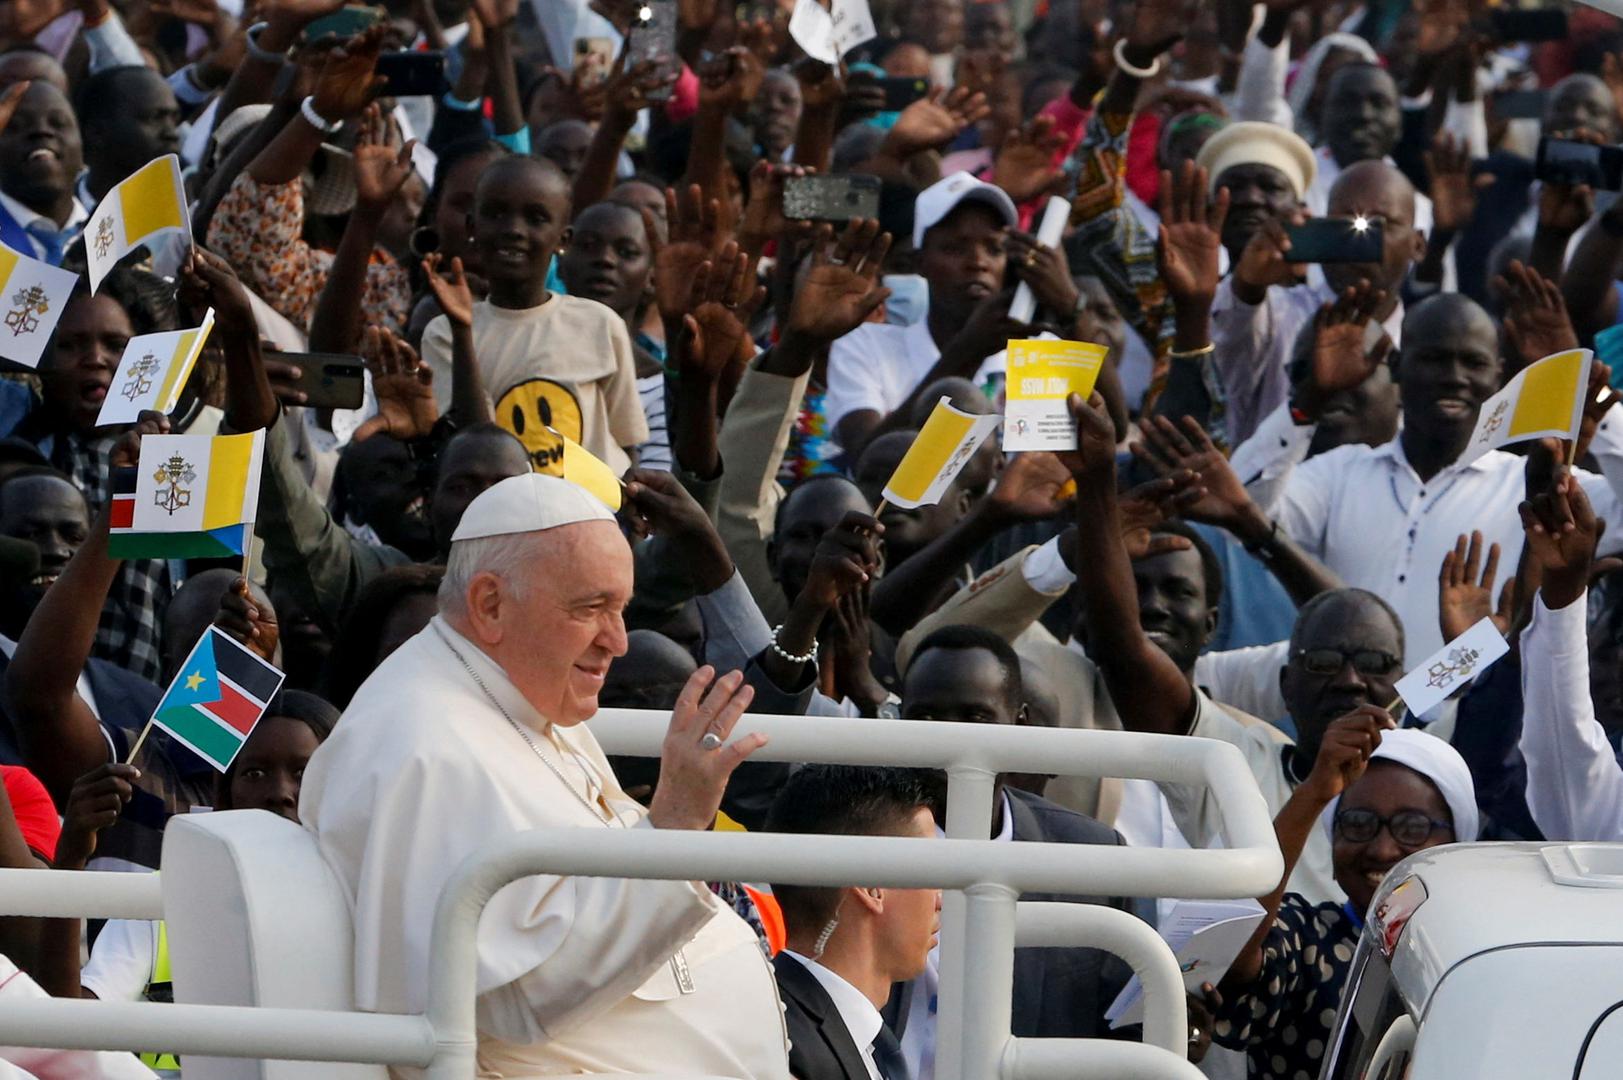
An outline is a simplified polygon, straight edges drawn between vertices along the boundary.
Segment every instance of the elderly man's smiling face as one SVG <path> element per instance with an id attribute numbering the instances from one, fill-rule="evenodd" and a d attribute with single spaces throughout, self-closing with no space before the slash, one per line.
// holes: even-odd
<path id="1" fill-rule="evenodd" d="M 534 534 L 518 590 L 503 582 L 500 595 L 499 638 L 486 648 L 524 697 L 549 721 L 570 727 L 593 716 L 611 662 L 628 650 L 622 613 L 632 595 L 633 573 L 630 548 L 614 522 L 601 520 L 574 523 Z"/>

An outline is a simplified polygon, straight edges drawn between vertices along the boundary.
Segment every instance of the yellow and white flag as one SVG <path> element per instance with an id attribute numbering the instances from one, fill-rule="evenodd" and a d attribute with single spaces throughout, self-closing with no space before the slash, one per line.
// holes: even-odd
<path id="1" fill-rule="evenodd" d="M 913 443 L 897 467 L 883 491 L 883 500 L 906 509 L 937 504 L 953 481 L 981 444 L 996 428 L 1001 418 L 996 414 L 980 416 L 964 412 L 951 405 L 948 396 L 942 396 Z"/>
<path id="2" fill-rule="evenodd" d="M 36 369 L 79 275 L 0 245 L 0 310 L 4 311 L 3 329 L 0 329 L 0 357 Z"/>
<path id="3" fill-rule="evenodd" d="M 193 329 L 142 335 L 129 339 L 97 419 L 97 426 L 134 423 L 144 409 L 168 414 L 175 409 L 188 379 L 214 325 L 213 308 L 206 312 L 202 325 Z"/>
<path id="4" fill-rule="evenodd" d="M 559 476 L 581 487 L 604 503 L 612 511 L 620 511 L 623 499 L 623 485 L 611 468 L 576 441 L 550 427 L 548 430 L 562 442 L 562 449 L 556 468 L 536 470 Z"/>
<path id="5" fill-rule="evenodd" d="M 1546 437 L 1576 440 L 1580 428 L 1593 353 L 1586 349 L 1572 349 L 1543 358 L 1518 373 L 1504 388 L 1483 404 L 1469 444 L 1457 461 L 1462 465 L 1494 449 L 1510 443 Z"/>
<path id="6" fill-rule="evenodd" d="M 152 253 L 154 266 L 160 274 L 172 274 L 191 241 L 190 216 L 177 155 L 171 154 L 148 163 L 114 186 L 96 207 L 84 232 L 91 292 L 95 292 L 105 275 L 128 253 L 144 243 Z"/>

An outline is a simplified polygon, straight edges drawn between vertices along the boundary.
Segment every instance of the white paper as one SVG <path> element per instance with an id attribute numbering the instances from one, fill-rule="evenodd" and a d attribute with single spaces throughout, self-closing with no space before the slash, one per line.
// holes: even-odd
<path id="1" fill-rule="evenodd" d="M 831 0 L 831 7 L 826 8 L 816 0 L 797 0 L 791 16 L 789 30 L 792 37 L 810 57 L 834 66 L 847 51 L 878 36 L 867 0 Z"/>
<path id="2" fill-rule="evenodd" d="M 1039 246 L 1051 248 L 1056 247 L 1061 239 L 1070 214 L 1070 203 L 1061 197 L 1052 196 L 1047 203 L 1036 236 Z M 1009 317 L 1016 322 L 1029 322 L 1035 313 L 1036 307 L 1035 297 L 1027 283 L 1022 281 L 1018 287 L 1010 307 Z"/>
<path id="3" fill-rule="evenodd" d="M 1394 685 L 1412 716 L 1426 713 L 1509 651 L 1509 645 L 1490 618 L 1485 617 L 1408 673 Z"/>
<path id="4" fill-rule="evenodd" d="M 1158 930 L 1178 960 L 1186 991 L 1197 994 L 1202 983 L 1219 983 L 1262 920 L 1264 912 L 1254 900 L 1216 901 L 1184 901 L 1176 902 Z M 1144 1009 L 1142 985 L 1136 975 L 1123 989 L 1105 1015 L 1113 1029 L 1143 1022 Z"/>

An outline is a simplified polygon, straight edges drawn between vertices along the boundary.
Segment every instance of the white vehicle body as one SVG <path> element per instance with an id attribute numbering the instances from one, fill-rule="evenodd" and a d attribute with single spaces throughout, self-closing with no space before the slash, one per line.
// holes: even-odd
<path id="1" fill-rule="evenodd" d="M 1377 894 L 1355 957 L 1321 1080 L 1612 1080 L 1623 1075 L 1623 844 L 1561 843 L 1447 845 L 1417 853 L 1395 867 Z"/>

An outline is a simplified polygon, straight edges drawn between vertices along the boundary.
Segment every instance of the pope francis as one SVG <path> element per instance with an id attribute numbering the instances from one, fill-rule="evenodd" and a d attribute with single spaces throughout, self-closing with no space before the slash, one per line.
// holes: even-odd
<path id="1" fill-rule="evenodd" d="M 496 835 L 551 826 L 708 829 L 731 770 L 765 741 L 756 735 L 719 748 L 752 697 L 736 672 L 715 680 L 707 667 L 690 679 L 673 713 L 655 798 L 647 813 L 623 792 L 585 722 L 593 715 L 609 664 L 627 648 L 621 613 L 632 593 L 630 549 L 606 507 L 567 480 L 533 474 L 505 479 L 473 500 L 454 535 L 436 618 L 369 677 L 305 773 L 299 814 L 347 890 L 355 921 L 355 995 L 360 1009 L 420 1013 L 426 1006 L 428 946 L 433 913 L 445 880 L 467 853 Z M 478 926 L 479 1076 L 509 1078 L 576 1073 L 657 1073 L 788 1080 L 786 1040 L 774 979 L 751 930 L 701 883 L 539 876 L 516 881 L 496 894 Z"/>

